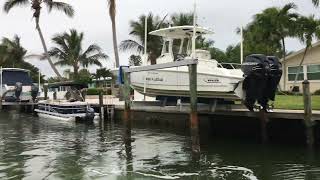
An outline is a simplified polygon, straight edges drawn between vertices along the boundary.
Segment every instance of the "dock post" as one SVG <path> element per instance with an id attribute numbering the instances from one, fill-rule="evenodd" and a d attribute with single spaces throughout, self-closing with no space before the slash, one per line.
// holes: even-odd
<path id="1" fill-rule="evenodd" d="M 197 64 L 193 64 L 188 66 L 189 70 L 189 76 L 190 96 L 190 125 L 191 133 L 192 149 L 193 153 L 199 154 L 200 153 L 200 149 L 199 130 L 199 122 L 197 110 L 197 101 L 198 103 L 197 94 Z"/>
<path id="2" fill-rule="evenodd" d="M 130 80 L 129 76 L 130 74 L 124 71 L 123 74 L 124 85 L 123 89 L 123 93 L 125 102 L 124 113 L 124 117 L 123 117 L 125 121 L 129 121 L 130 119 L 131 104 L 130 99 Z"/>
<path id="3" fill-rule="evenodd" d="M 43 86 L 44 90 L 44 100 L 47 100 L 48 98 L 48 86 L 46 85 Z"/>
<path id="4" fill-rule="evenodd" d="M 99 94 L 99 100 L 100 114 L 100 123 L 101 127 L 104 127 L 104 109 L 103 98 L 103 94 L 102 90 Z"/>
<path id="5" fill-rule="evenodd" d="M 305 80 L 303 83 L 303 91 L 304 109 L 304 121 L 306 129 L 306 142 L 309 148 L 312 148 L 314 145 L 314 130 L 313 128 L 314 124 L 312 120 L 312 110 L 311 99 L 310 88 L 310 84 L 308 80 Z"/>
<path id="6" fill-rule="evenodd" d="M 267 124 L 269 120 L 267 116 L 267 112 L 263 109 L 261 109 L 259 113 L 260 123 L 261 139 L 262 143 L 266 143 L 268 140 L 267 125 Z"/>

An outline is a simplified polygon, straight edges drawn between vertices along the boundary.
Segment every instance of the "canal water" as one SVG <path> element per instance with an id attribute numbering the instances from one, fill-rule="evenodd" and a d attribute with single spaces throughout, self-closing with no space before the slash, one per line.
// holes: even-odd
<path id="1" fill-rule="evenodd" d="M 320 179 L 320 153 L 307 151 L 302 145 L 261 145 L 250 140 L 211 138 L 205 138 L 201 142 L 201 155 L 195 156 L 191 150 L 189 132 L 176 129 L 132 125 L 132 127 L 115 122 L 109 122 L 105 124 L 105 129 L 101 130 L 98 124 L 87 125 L 83 124 L 63 123 L 39 118 L 19 113 L 14 111 L 0 113 L 0 179 L 28 179 L 32 180 L 43 179 L 105 179 L 109 180 L 136 179 L 231 179 L 237 180 L 274 179 Z"/>

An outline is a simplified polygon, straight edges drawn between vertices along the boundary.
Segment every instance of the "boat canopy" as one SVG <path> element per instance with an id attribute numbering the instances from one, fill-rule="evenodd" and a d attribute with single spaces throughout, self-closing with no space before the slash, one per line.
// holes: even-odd
<path id="1" fill-rule="evenodd" d="M 71 81 L 64 81 L 66 82 L 62 82 L 52 83 L 48 84 L 48 88 L 52 88 L 67 87 L 65 86 L 72 87 L 76 87 L 74 88 L 79 89 L 88 88 L 88 85 L 87 84 L 79 83 Z"/>
<path id="2" fill-rule="evenodd" d="M 150 32 L 149 34 L 151 35 L 158 36 L 166 38 L 179 39 L 188 38 L 193 36 L 194 26 L 177 26 L 173 27 L 165 28 Z M 213 34 L 213 31 L 203 27 L 198 27 L 197 25 L 196 30 L 196 35 L 198 36 L 208 34 Z"/>
<path id="3" fill-rule="evenodd" d="M 9 86 L 15 86 L 17 82 L 23 83 L 21 84 L 24 86 L 30 86 L 33 84 L 32 81 L 31 77 L 29 75 L 29 71 L 24 69 L 12 68 L 3 68 L 2 71 L 2 84 L 5 84 Z M 1 73 L 0 76 L 1 78 Z"/>

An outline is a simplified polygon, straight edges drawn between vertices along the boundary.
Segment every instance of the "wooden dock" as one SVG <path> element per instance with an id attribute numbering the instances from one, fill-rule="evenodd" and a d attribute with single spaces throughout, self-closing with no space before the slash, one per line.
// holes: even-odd
<path id="1" fill-rule="evenodd" d="M 259 118 L 260 112 L 251 112 L 247 110 L 244 106 L 240 105 L 217 105 L 214 109 L 208 105 L 202 104 L 198 104 L 198 111 L 199 115 L 212 115 L 227 116 L 244 117 L 248 117 Z M 132 111 L 153 113 L 152 112 L 158 113 L 181 114 L 189 114 L 190 110 L 190 106 L 188 104 L 184 104 L 181 106 L 168 106 L 162 107 L 159 102 L 132 102 L 132 108 L 131 106 Z M 271 119 L 285 119 L 290 120 L 294 119 L 295 120 L 299 119 L 304 120 L 304 110 L 293 110 L 275 109 L 274 112 L 267 113 L 267 117 Z M 320 121 L 320 111 L 313 111 L 312 118 L 313 121 Z M 125 106 L 121 105 L 115 105 L 115 110 L 123 110 Z"/>

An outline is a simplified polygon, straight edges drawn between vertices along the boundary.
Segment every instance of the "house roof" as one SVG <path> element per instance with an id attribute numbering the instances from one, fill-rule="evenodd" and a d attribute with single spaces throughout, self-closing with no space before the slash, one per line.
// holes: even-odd
<path id="1" fill-rule="evenodd" d="M 291 54 L 287 56 L 286 57 L 286 61 L 287 61 L 292 58 L 303 53 L 304 53 L 305 49 L 304 47 L 303 49 L 302 49 Z M 317 42 L 311 45 L 312 48 L 320 46 L 320 41 Z M 283 58 L 279 61 L 283 62 Z"/>

